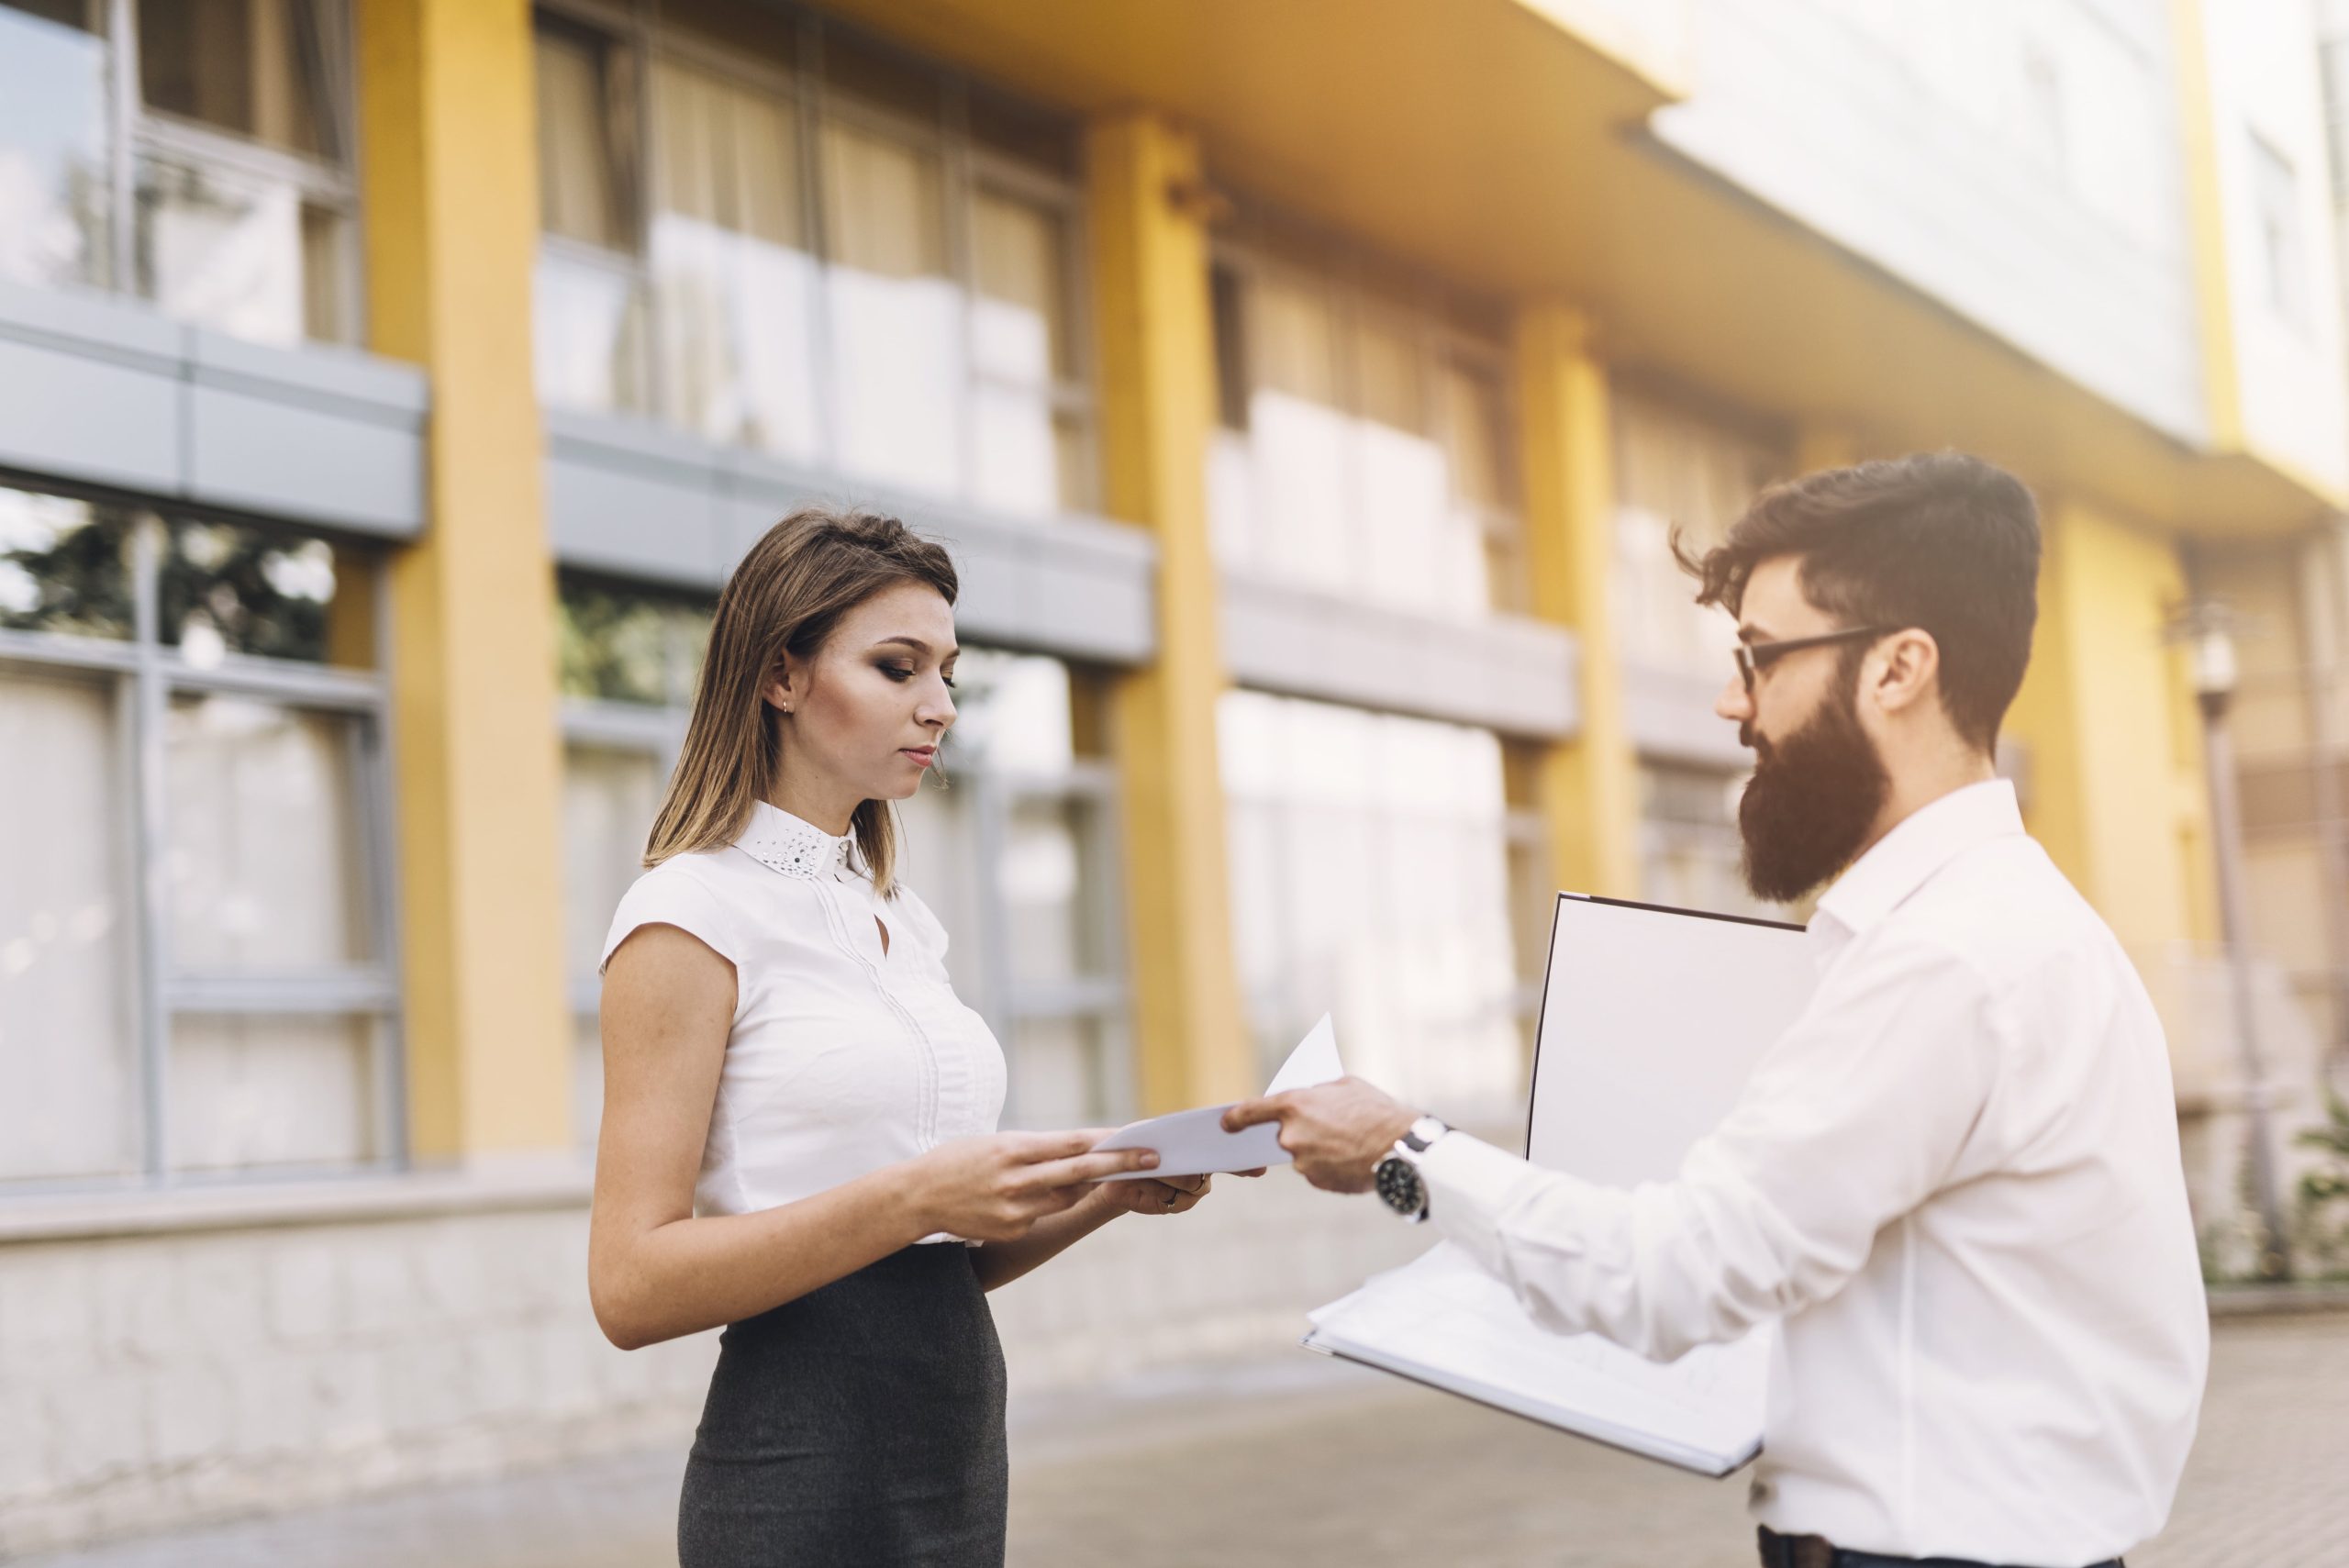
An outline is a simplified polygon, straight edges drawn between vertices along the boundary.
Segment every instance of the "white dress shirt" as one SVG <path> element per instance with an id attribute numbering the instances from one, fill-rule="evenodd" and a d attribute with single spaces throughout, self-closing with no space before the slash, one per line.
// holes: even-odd
<path id="1" fill-rule="evenodd" d="M 1659 1361 L 1779 1321 L 1765 1439 L 1751 1493 L 1756 1518 L 1783 1534 L 1817 1534 L 1852 1551 L 2067 1568 L 2115 1557 L 2162 1529 L 2194 1432 L 2209 1356 L 2207 1311 L 2184 1184 L 2165 1040 L 2143 984 L 2111 932 L 2023 830 L 2011 785 L 1999 780 L 1963 788 L 1914 813 L 1865 855 L 1824 895 L 1809 932 L 1820 979 L 1807 1011 L 1766 1052 L 1725 1123 L 1692 1148 L 1675 1180 L 1619 1191 L 1546 1171 L 1458 1132 L 1440 1139 L 1421 1159 L 1433 1220 L 1556 1330 L 1595 1332 Z"/>
<path id="2" fill-rule="evenodd" d="M 620 901 L 602 952 L 605 964 L 627 936 L 646 924 L 672 924 L 695 937 L 734 965 L 738 994 L 696 1192 L 697 1214 L 739 1214 L 778 1207 L 920 1154 L 952 1138 L 994 1133 L 1005 1097 L 1004 1055 L 985 1022 L 953 994 L 944 963 L 948 938 L 925 904 L 901 882 L 886 900 L 852 863 L 851 843 L 762 801 L 738 840 L 722 850 L 675 856 L 639 878 Z"/>

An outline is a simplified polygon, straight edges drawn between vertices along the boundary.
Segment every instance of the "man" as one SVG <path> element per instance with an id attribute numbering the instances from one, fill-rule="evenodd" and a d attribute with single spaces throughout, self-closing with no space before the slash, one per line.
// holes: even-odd
<path id="1" fill-rule="evenodd" d="M 1974 458 L 1937 453 L 1818 473 L 1762 494 L 1720 547 L 1692 562 L 1699 599 L 1740 617 L 1737 672 L 1716 705 L 1757 759 L 1739 811 L 1747 881 L 1762 898 L 1790 901 L 1833 879 L 1809 929 L 1820 982 L 1805 1015 L 1765 1053 L 1737 1106 L 1668 1182 L 1618 1191 L 1534 1167 L 1352 1080 L 1244 1103 L 1226 1115 L 1231 1129 L 1275 1119 L 1302 1174 L 1333 1191 L 1378 1190 L 1479 1260 L 1548 1328 L 1598 1333 L 1659 1361 L 1776 1320 L 1780 1345 L 1752 1499 L 1765 1564 L 1853 1568 L 1920 1561 L 2062 1568 L 2109 1562 L 2163 1527 L 2196 1423 L 2209 1351 L 2206 1309 L 2182 1175 L 2165 1042 L 2145 990 L 2110 931 L 2023 830 L 2013 789 L 1994 773 L 1995 737 L 2028 664 L 2041 543 L 2034 503 L 2016 479 Z"/>

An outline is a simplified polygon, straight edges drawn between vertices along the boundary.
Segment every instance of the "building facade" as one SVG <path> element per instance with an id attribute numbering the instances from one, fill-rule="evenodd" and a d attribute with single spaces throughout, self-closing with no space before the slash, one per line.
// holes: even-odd
<path id="1" fill-rule="evenodd" d="M 2337 520 L 2349 490 L 2332 20 L 2302 1 L 1870 6 L 1856 0 L 1313 0 L 1134 9 L 1059 0 L 0 0 L 0 1551 L 674 1438 L 690 1427 L 709 1345 L 609 1350 L 584 1306 L 584 1217 L 600 1089 L 595 958 L 676 752 L 715 592 L 752 539 L 806 501 L 883 507 L 949 543 L 963 574 L 961 708 L 941 787 L 907 802 L 907 872 L 952 931 L 954 978 L 1007 1045 L 1012 1125 L 1094 1124 L 1248 1094 L 1324 1009 L 1352 1067 L 1456 1119 L 1502 1127 L 1519 1111 L 1555 889 L 1742 910 L 1732 812 L 1744 754 L 1709 708 L 1730 669 L 1727 617 L 1691 606 L 1669 541 L 1717 538 L 1763 484 L 1854 458 L 1955 445 L 2013 467 L 2040 495 L 2048 531 L 2039 646 L 2005 753 L 2033 830 L 2137 955 L 2169 1021 L 2197 1204 L 2223 1263 L 2244 1098 L 2220 972 L 2201 734 L 2171 621 L 2212 595 L 2247 614 L 2237 728 L 2267 1058 L 2288 1107 L 2309 1106 L 2349 1023 L 2339 665 L 2349 573 Z M 999 1301 L 1016 1375 L 1033 1385 L 1279 1341 L 1297 1312 L 1411 1248 L 1394 1228 L 1272 1181 L 1211 1206 L 1182 1237 L 1116 1231 Z"/>

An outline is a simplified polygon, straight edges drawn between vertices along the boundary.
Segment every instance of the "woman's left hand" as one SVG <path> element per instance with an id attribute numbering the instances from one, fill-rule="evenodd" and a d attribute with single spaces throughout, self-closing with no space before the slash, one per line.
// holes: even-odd
<path id="1" fill-rule="evenodd" d="M 1212 1178 L 1205 1174 L 1168 1176 L 1164 1178 L 1140 1177 L 1098 1183 L 1102 1202 L 1115 1211 L 1156 1216 L 1181 1214 L 1196 1207 L 1208 1192 Z"/>

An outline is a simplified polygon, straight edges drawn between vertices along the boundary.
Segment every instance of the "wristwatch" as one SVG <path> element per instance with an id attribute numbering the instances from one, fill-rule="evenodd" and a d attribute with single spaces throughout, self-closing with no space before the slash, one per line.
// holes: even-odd
<path id="1" fill-rule="evenodd" d="M 1431 1116 L 1423 1115 L 1417 1118 L 1375 1170 L 1375 1186 L 1382 1201 L 1402 1217 L 1414 1223 L 1424 1222 L 1429 1217 L 1429 1204 L 1425 1184 L 1418 1167 L 1418 1158 L 1437 1140 L 1451 1130 L 1447 1124 Z"/>

